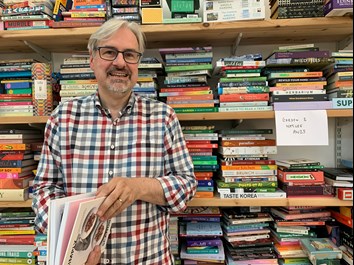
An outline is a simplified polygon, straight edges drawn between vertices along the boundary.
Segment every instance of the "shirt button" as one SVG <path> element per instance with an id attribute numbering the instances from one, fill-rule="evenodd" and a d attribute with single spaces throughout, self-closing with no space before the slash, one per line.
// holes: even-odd
<path id="1" fill-rule="evenodd" d="M 112 145 L 109 147 L 113 150 L 116 148 L 114 147 L 116 146 Z"/>
<path id="2" fill-rule="evenodd" d="M 111 176 L 113 175 L 113 171 L 110 170 L 108 173 L 110 177 Z"/>
<path id="3" fill-rule="evenodd" d="M 114 121 L 113 124 L 115 126 L 117 126 L 117 121 Z"/>

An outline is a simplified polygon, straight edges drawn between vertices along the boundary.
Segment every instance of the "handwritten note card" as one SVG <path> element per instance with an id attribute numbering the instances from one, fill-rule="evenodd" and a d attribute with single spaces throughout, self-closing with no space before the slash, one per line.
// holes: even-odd
<path id="1" fill-rule="evenodd" d="M 328 125 L 327 114 L 325 110 L 308 110 L 304 111 L 275 111 L 276 125 L 276 140 L 278 146 L 307 146 L 328 145 Z"/>

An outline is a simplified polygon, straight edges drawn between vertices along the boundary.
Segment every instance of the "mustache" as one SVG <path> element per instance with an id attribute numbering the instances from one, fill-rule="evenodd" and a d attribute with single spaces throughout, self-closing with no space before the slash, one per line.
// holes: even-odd
<path id="1" fill-rule="evenodd" d="M 113 72 L 118 72 L 129 75 L 129 76 L 131 75 L 131 71 L 127 70 L 129 69 L 123 68 L 112 67 L 108 69 L 107 73 L 110 74 L 115 73 Z"/>

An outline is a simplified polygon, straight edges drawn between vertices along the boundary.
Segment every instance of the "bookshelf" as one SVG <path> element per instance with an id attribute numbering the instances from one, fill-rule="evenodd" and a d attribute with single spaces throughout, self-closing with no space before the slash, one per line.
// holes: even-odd
<path id="1" fill-rule="evenodd" d="M 155 49 L 165 47 L 190 46 L 211 45 L 217 47 L 230 47 L 235 44 L 238 36 L 242 35 L 239 45 L 257 45 L 276 44 L 281 43 L 285 45 L 304 43 L 311 43 L 328 42 L 337 43 L 349 40 L 353 32 L 352 17 L 332 17 L 330 18 L 309 18 L 249 21 L 244 21 L 216 23 L 206 23 L 159 25 L 141 25 L 146 37 L 148 49 Z M 0 31 L 0 54 L 19 53 L 33 53 L 31 45 L 37 46 L 49 53 L 73 53 L 85 50 L 89 37 L 97 28 L 70 28 L 68 29 L 51 29 L 20 31 Z M 352 201 L 342 201 L 335 198 L 313 198 L 309 199 L 299 198 L 271 199 L 222 199 L 215 197 L 213 198 L 195 198 L 187 205 L 192 206 L 223 206 L 227 207 L 248 206 L 316 206 L 320 205 L 333 206 L 352 206 Z M 272 120 L 275 116 L 275 111 L 265 112 L 247 112 L 178 114 L 180 121 L 215 121 L 238 120 Z M 35 126 L 43 126 L 49 117 L 0 117 L 0 126 L 28 124 Z M 353 118 L 352 110 L 326 110 L 329 118 Z M 31 207 L 31 200 L 23 202 L 0 202 L 0 207 Z"/>
<path id="2" fill-rule="evenodd" d="M 240 33 L 242 33 L 241 45 L 273 44 L 280 43 L 292 45 L 298 43 L 338 42 L 347 39 L 353 32 L 352 17 L 332 17 L 328 18 L 313 18 L 285 19 L 273 20 L 269 19 L 256 21 L 245 21 L 210 23 L 177 24 L 141 25 L 146 37 L 148 49 L 167 47 L 177 47 L 181 42 L 185 46 L 207 45 L 218 46 L 232 46 L 235 42 Z M 50 29 L 19 31 L 0 31 L 0 56 L 2 52 L 11 53 L 17 53 L 34 52 L 25 41 L 41 48 L 48 52 L 65 53 L 73 53 L 79 51 L 86 50 L 87 41 L 96 28 L 70 28 L 68 29 Z"/>

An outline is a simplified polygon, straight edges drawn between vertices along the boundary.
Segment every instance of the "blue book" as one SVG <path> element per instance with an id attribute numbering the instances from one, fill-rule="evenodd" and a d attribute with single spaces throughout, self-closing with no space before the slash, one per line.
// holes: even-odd
<path id="1" fill-rule="evenodd" d="M 4 78 L 19 77 L 31 77 L 32 74 L 31 71 L 11 71 L 7 72 L 0 72 L 0 78 Z"/>
<path id="2" fill-rule="evenodd" d="M 11 82 L 9 83 L 4 83 L 5 85 L 5 89 L 10 89 L 27 88 L 31 88 L 32 86 L 32 82 Z"/>

